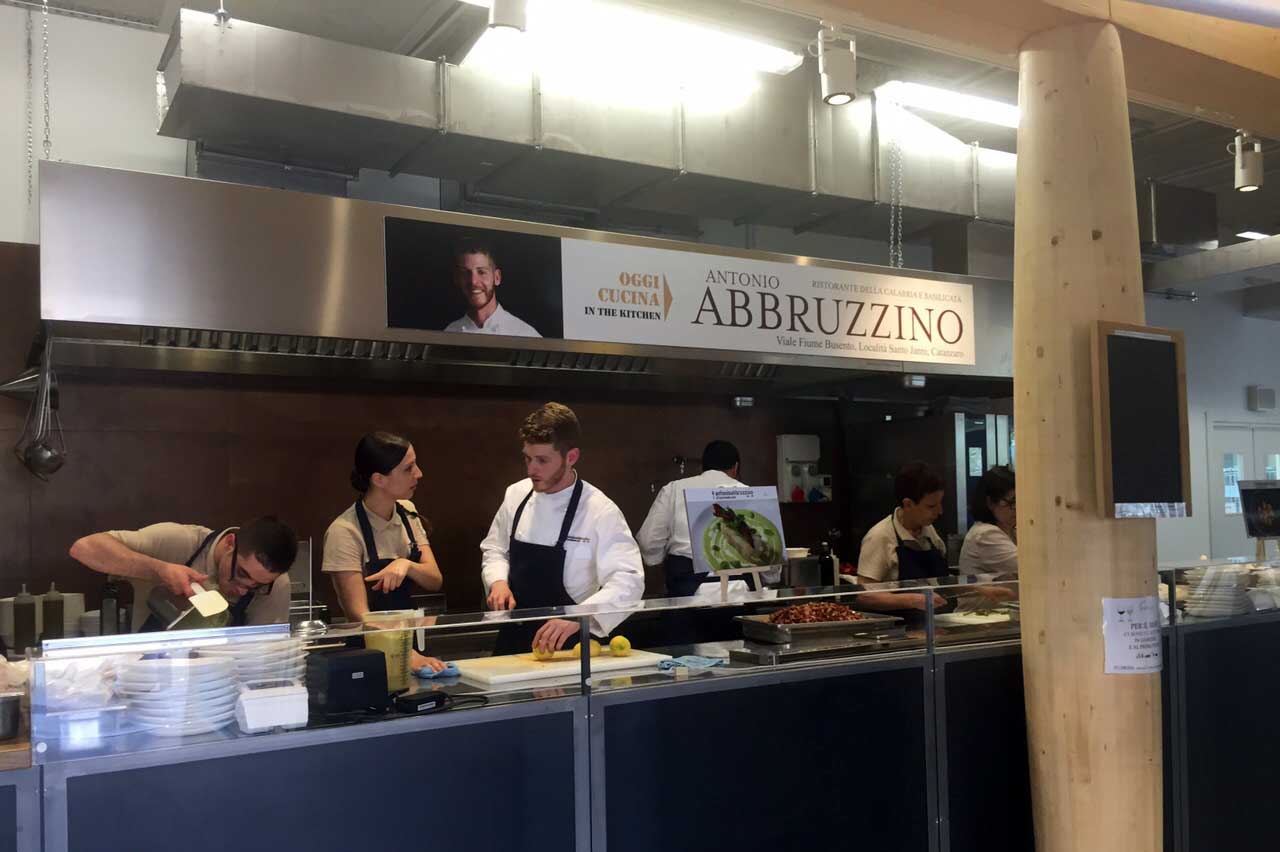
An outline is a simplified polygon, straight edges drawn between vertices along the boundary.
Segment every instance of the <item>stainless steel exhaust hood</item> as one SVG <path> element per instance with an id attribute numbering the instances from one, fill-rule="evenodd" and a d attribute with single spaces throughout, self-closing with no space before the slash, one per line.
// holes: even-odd
<path id="1" fill-rule="evenodd" d="M 888 151 L 896 135 L 903 161 L 903 199 L 909 231 L 955 216 L 1012 222 L 1015 155 L 965 144 L 900 108 L 866 96 L 845 109 L 822 105 L 813 68 L 807 65 L 784 76 L 762 74 L 758 90 L 737 102 L 701 109 L 678 102 L 662 105 L 604 104 L 547 87 L 533 73 L 505 73 L 361 48 L 238 20 L 224 29 L 211 14 L 182 10 L 160 64 L 168 100 L 159 133 L 202 142 L 209 150 L 354 174 L 360 167 L 475 182 L 486 193 L 599 211 L 619 208 L 725 219 L 880 238 L 887 234 Z"/>
<path id="2" fill-rule="evenodd" d="M 723 249 L 194 179 L 47 162 L 41 164 L 41 315 L 57 339 L 54 362 L 61 367 L 97 367 L 479 383 L 493 385 L 542 384 L 754 394 L 782 393 L 845 382 L 862 373 L 902 372 L 907 366 L 897 362 L 521 338 L 496 347 L 460 345 L 457 334 L 387 327 L 383 221 L 390 216 L 679 249 L 710 254 L 736 254 Z M 978 363 L 971 367 L 935 366 L 927 373 L 1005 378 L 1011 375 L 1011 286 L 1006 282 L 912 271 L 912 277 L 972 283 Z M 795 262 L 793 257 L 739 251 L 736 255 Z M 806 259 L 808 263 L 850 269 L 885 269 Z"/>

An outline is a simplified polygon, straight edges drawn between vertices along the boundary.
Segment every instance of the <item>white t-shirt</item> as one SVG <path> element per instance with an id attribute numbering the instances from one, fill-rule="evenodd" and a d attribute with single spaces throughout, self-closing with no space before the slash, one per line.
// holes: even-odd
<path id="1" fill-rule="evenodd" d="M 988 573 L 1001 574 L 1018 572 L 1017 544 L 1000 527 L 984 522 L 977 522 L 967 533 L 963 543 L 958 567 L 961 574 L 977 574 Z"/>
<path id="2" fill-rule="evenodd" d="M 900 539 L 903 544 L 920 550 L 935 549 L 946 556 L 945 544 L 931 525 L 924 527 L 919 538 L 909 533 L 896 518 L 899 511 L 895 511 L 870 529 L 863 539 L 857 569 L 858 575 L 874 581 L 898 581 L 898 560 L 897 549 Z"/>
<path id="3" fill-rule="evenodd" d="M 619 604 L 641 600 L 644 589 L 644 574 L 639 550 L 621 510 L 602 492 L 584 481 L 581 498 L 564 547 L 566 553 L 563 584 L 570 597 L 578 604 Z M 556 545 L 573 490 L 572 486 L 553 494 L 533 493 L 530 479 L 524 479 L 508 487 L 501 505 L 482 544 L 482 579 L 487 593 L 494 582 L 508 579 L 511 525 L 520 503 L 529 495 L 515 536 L 519 541 L 542 545 Z M 617 627 L 628 616 L 619 614 L 593 617 L 593 632 L 603 636 Z M 522 606 L 517 596 L 516 607 Z"/>
<path id="4" fill-rule="evenodd" d="M 468 314 L 446 326 L 444 331 L 451 332 L 477 333 L 524 337 L 542 337 L 540 333 L 530 325 L 507 311 L 499 303 L 494 313 L 487 319 L 482 327 L 477 325 Z"/>
<path id="5" fill-rule="evenodd" d="M 696 476 L 680 479 L 667 484 L 659 492 L 646 518 L 636 536 L 644 563 L 648 565 L 662 565 L 667 554 L 692 558 L 689 526 L 684 492 L 691 488 L 709 488 L 744 485 L 731 477 L 725 471 L 709 470 Z"/>
<path id="6" fill-rule="evenodd" d="M 136 530 L 116 530 L 107 532 L 131 550 L 159 560 L 181 565 L 186 563 L 212 530 L 201 526 L 163 522 Z M 290 577 L 287 572 L 277 575 L 269 594 L 253 598 L 246 611 L 246 626 L 288 622 L 291 593 Z M 137 633 L 151 613 L 146 603 L 152 591 L 159 584 L 155 581 L 136 578 L 127 578 L 134 589 L 132 630 Z M 214 554 L 223 537 L 239 529 L 234 527 L 222 531 L 200 554 L 191 567 L 195 570 L 208 575 L 211 581 L 206 589 L 217 588 L 218 572 Z M 238 601 L 227 591 L 219 589 L 233 607 Z"/>
<path id="7" fill-rule="evenodd" d="M 325 534 L 322 571 L 332 573 L 355 571 L 362 572 L 364 566 L 372 558 L 367 552 L 355 509 L 354 503 L 332 522 Z M 400 504 L 409 514 L 411 531 L 406 531 L 398 512 L 394 512 L 390 520 L 386 520 L 365 508 L 379 558 L 388 559 L 407 557 L 411 549 L 410 533 L 421 551 L 429 546 L 426 532 L 412 502 L 403 499 Z"/>

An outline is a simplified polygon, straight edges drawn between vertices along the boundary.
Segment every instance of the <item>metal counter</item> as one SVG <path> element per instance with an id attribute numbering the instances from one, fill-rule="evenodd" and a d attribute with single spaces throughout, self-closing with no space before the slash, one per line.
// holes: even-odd
<path id="1" fill-rule="evenodd" d="M 16 831 L 0 838 L 0 850 L 211 850 L 239 846 L 347 850 L 399 843 L 475 849 L 669 850 L 719 848 L 772 850 L 846 844 L 927 852 L 1025 852 L 1033 844 L 1019 642 L 1008 625 L 984 631 L 935 635 L 932 647 L 768 666 L 728 665 L 673 674 L 650 671 L 595 676 L 587 683 L 489 691 L 490 706 L 352 725 L 229 738 L 159 750 L 67 760 L 0 776 L 0 820 L 12 812 Z M 1165 850 L 1179 852 L 1273 850 L 1275 838 L 1265 816 L 1280 791 L 1280 777 L 1269 771 L 1279 748 L 1272 731 L 1280 684 L 1280 664 L 1257 650 L 1280 643 L 1280 612 L 1192 623 L 1179 620 L 1164 629 Z M 667 648 L 668 653 L 726 657 L 740 641 Z M 455 693 L 481 691 L 464 683 L 423 686 Z M 31 826 L 43 806 L 43 843 Z M 198 834 L 181 833 L 185 824 L 201 824 Z"/>

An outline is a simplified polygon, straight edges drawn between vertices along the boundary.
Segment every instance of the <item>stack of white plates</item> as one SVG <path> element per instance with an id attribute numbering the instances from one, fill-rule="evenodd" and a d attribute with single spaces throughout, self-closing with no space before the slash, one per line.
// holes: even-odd
<path id="1" fill-rule="evenodd" d="M 301 638 L 291 638 L 282 640 L 260 641 L 250 641 L 200 648 L 198 652 L 201 658 L 223 660 L 233 663 L 236 677 L 240 683 L 269 680 L 295 680 L 301 683 L 305 680 L 306 652 Z"/>
<path id="2" fill-rule="evenodd" d="M 116 691 L 128 701 L 130 718 L 139 726 L 159 736 L 182 736 L 211 732 L 226 726 L 233 720 L 238 690 L 234 668 L 230 661 L 204 658 L 176 658 L 172 659 L 144 659 L 122 663 L 117 667 Z"/>
<path id="3" fill-rule="evenodd" d="M 1231 567 L 1229 568 L 1208 568 L 1188 599 L 1185 610 L 1186 614 L 1195 617 L 1224 617 L 1244 614 L 1254 610 L 1249 595 L 1250 574 L 1247 570 Z"/>

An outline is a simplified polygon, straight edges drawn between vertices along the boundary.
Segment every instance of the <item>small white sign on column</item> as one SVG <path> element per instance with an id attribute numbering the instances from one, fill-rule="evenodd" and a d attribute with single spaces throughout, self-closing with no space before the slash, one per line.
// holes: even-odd
<path id="1" fill-rule="evenodd" d="M 1105 652 L 1105 673 L 1110 674 L 1144 674 L 1159 673 L 1162 669 L 1161 622 L 1159 603 L 1156 596 L 1130 598 L 1102 598 Z"/>

